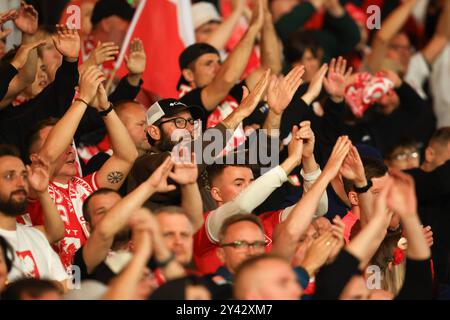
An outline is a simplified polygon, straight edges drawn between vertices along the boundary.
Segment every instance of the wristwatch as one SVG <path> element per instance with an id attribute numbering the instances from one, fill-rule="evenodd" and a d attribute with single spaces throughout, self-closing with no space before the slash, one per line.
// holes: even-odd
<path id="1" fill-rule="evenodd" d="M 113 109 L 113 105 L 111 102 L 110 105 L 108 109 L 101 111 L 97 112 L 103 117 L 104 117 L 108 115 Z"/>
<path id="2" fill-rule="evenodd" d="M 372 180 L 370 179 L 368 180 L 367 181 L 367 185 L 363 187 L 356 187 L 354 184 L 353 188 L 354 186 L 354 191 L 357 193 L 364 193 L 368 191 L 373 185 Z"/>

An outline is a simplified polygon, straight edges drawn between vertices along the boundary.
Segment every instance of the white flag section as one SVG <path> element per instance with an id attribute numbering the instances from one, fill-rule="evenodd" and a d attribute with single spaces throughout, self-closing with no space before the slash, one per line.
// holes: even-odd
<path id="1" fill-rule="evenodd" d="M 142 0 L 139 4 L 121 49 L 117 62 L 116 67 L 119 68 L 118 75 L 122 76 L 126 75 L 127 71 L 124 67 L 123 61 L 130 42 L 135 38 L 140 38 L 143 42 L 147 57 L 147 63 L 146 70 L 142 78 L 144 82 L 143 89 L 153 95 L 155 94 L 160 97 L 165 98 L 178 96 L 176 88 L 181 72 L 179 68 L 178 60 L 179 56 L 186 46 L 191 45 L 195 41 L 190 0 Z"/>
<path id="2" fill-rule="evenodd" d="M 191 4 L 190 0 L 168 0 L 177 5 L 177 9 L 178 27 L 179 33 L 186 47 L 194 43 L 195 41 L 195 35 L 193 26 L 193 22 Z"/>

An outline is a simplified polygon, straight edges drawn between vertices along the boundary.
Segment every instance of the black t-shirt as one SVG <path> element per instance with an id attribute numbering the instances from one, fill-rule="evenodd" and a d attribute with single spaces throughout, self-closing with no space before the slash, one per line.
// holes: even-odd
<path id="1" fill-rule="evenodd" d="M 205 130 L 208 116 L 214 111 L 208 111 L 204 105 L 201 98 L 201 92 L 204 88 L 197 88 L 190 91 L 178 100 L 189 106 L 197 106 L 203 109 L 205 116 L 202 120 L 203 126 Z M 245 82 L 243 81 L 234 86 L 230 91 L 228 95 L 235 99 L 239 104 L 242 99 L 243 93 L 242 86 L 245 86 Z"/>
<path id="2" fill-rule="evenodd" d="M 79 267 L 80 271 L 81 281 L 89 279 L 96 280 L 103 283 L 107 285 L 116 275 L 104 262 L 100 263 L 93 271 L 93 272 L 89 274 L 83 256 L 83 246 L 75 253 L 73 264 Z"/>

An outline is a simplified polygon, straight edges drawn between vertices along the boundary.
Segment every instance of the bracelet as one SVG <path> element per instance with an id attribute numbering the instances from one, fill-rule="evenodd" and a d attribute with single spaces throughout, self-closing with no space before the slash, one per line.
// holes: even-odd
<path id="1" fill-rule="evenodd" d="M 112 110 L 113 112 L 113 105 L 111 102 L 110 105 L 108 109 L 101 111 L 97 112 L 103 117 L 104 117 L 108 115 Z"/>
<path id="2" fill-rule="evenodd" d="M 356 187 L 354 184 L 353 188 L 354 186 L 354 191 L 357 193 L 364 193 L 368 191 L 373 185 L 372 181 L 370 178 L 367 182 L 367 185 L 363 187 Z"/>
<path id="3" fill-rule="evenodd" d="M 83 103 L 87 105 L 88 106 L 90 105 L 84 100 L 80 98 L 76 98 L 75 100 L 74 98 L 74 101 L 78 101 Z"/>

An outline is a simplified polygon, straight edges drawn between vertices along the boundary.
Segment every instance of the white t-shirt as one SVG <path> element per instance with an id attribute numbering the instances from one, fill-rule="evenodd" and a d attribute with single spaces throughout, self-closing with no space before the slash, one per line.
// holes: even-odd
<path id="1" fill-rule="evenodd" d="M 0 235 L 6 239 L 12 247 L 15 253 L 15 256 L 12 268 L 8 276 L 8 281 L 13 281 L 25 277 L 30 277 L 38 279 L 43 279 L 61 281 L 67 280 L 68 276 L 57 254 L 51 247 L 43 233 L 35 228 L 21 225 L 17 222 L 16 231 L 12 231 L 0 229 Z"/>

